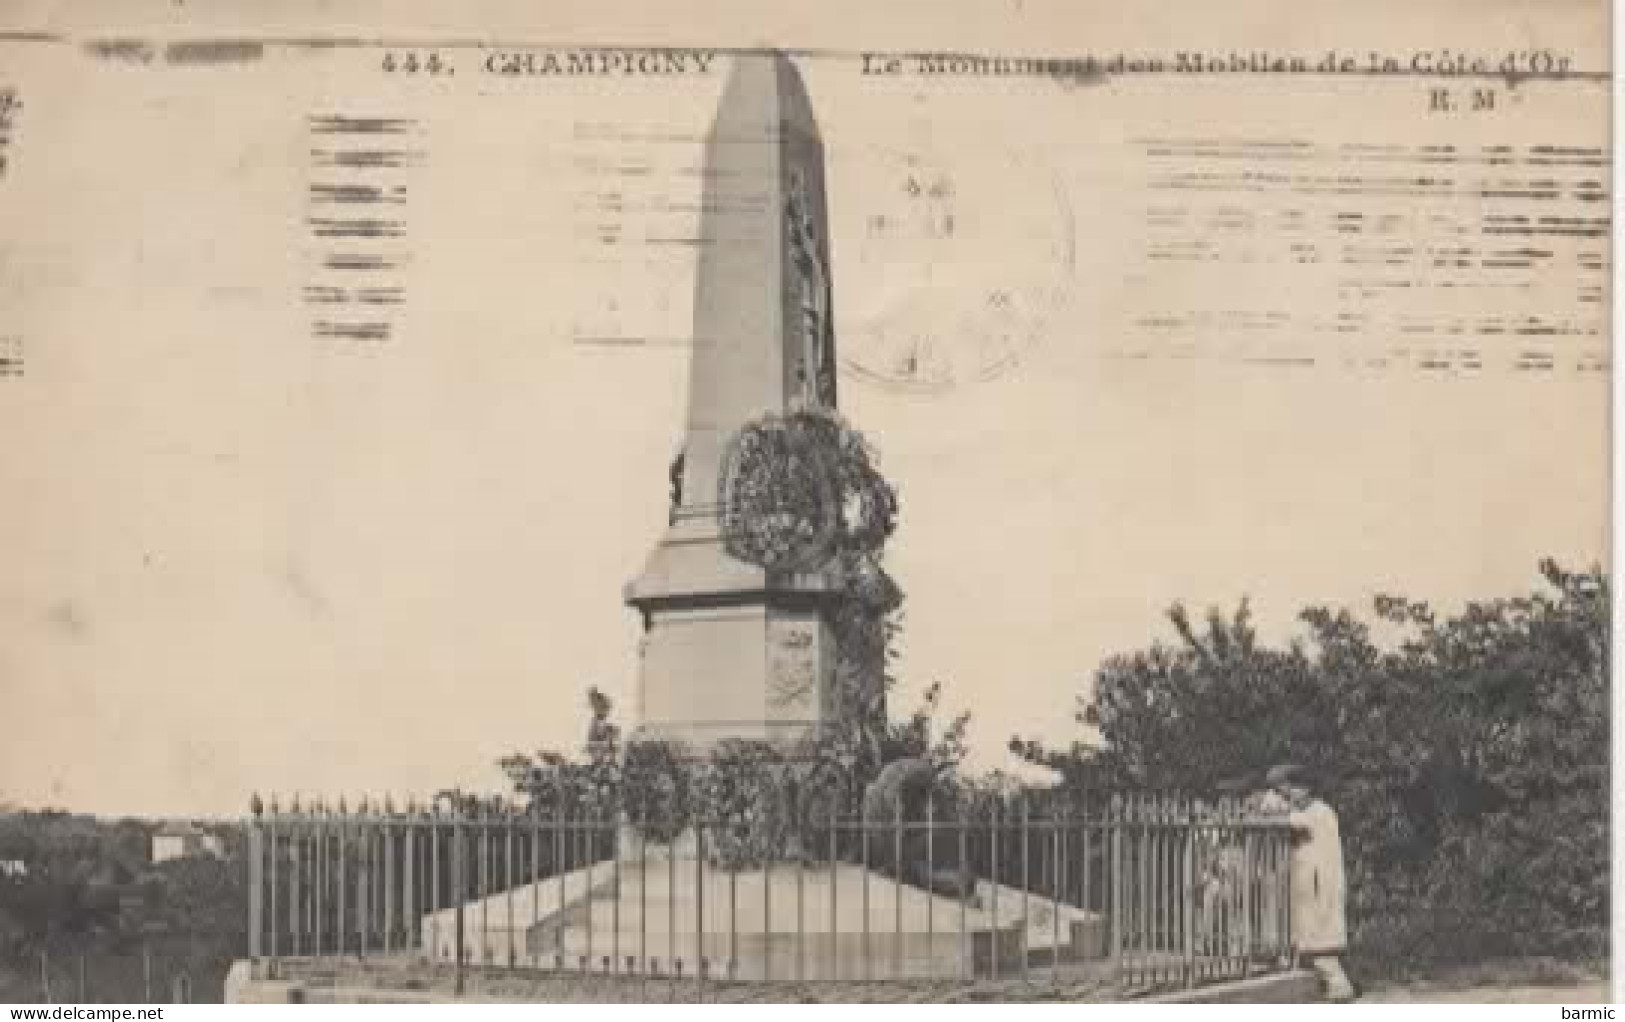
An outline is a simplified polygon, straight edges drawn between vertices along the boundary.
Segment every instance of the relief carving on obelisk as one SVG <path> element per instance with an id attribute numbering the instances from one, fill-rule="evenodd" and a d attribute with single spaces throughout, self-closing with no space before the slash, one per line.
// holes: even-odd
<path id="1" fill-rule="evenodd" d="M 829 408 L 835 407 L 835 366 L 831 317 L 831 283 L 818 232 L 816 214 L 810 205 L 805 176 L 801 168 L 791 168 L 786 207 L 786 230 L 790 245 L 790 257 L 796 272 L 801 319 L 795 352 L 797 396 L 804 405 Z"/>

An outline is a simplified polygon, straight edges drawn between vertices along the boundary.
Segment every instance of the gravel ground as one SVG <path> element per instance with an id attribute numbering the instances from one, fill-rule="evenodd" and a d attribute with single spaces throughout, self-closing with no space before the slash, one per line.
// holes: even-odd
<path id="1" fill-rule="evenodd" d="M 1376 990 L 1360 998 L 1360 1003 L 1479 1003 L 1484 1004 L 1507 1003 L 1530 1004 L 1599 1004 L 1608 1002 L 1609 991 L 1606 982 L 1598 981 L 1593 983 L 1573 984 L 1557 986 L 1534 986 L 1528 985 L 1502 986 L 1491 984 L 1468 986 L 1439 985 L 1423 983 L 1405 984 Z"/>
<path id="2" fill-rule="evenodd" d="M 1610 996 L 1605 962 L 1580 963 L 1550 958 L 1530 957 L 1493 960 L 1443 969 L 1411 979 L 1372 983 L 1360 1000 L 1365 1003 L 1507 1003 L 1584 1004 L 1607 1003 Z"/>

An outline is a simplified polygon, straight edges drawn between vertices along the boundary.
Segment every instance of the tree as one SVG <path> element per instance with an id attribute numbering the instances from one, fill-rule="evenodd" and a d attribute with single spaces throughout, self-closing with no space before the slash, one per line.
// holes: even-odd
<path id="1" fill-rule="evenodd" d="M 1608 630 L 1610 583 L 1600 570 L 1574 574 L 1547 560 L 1539 566 L 1545 588 L 1526 596 L 1477 602 L 1442 620 L 1427 604 L 1385 595 L 1373 602 L 1373 618 L 1399 637 L 1379 648 L 1369 625 L 1347 610 L 1311 606 L 1299 615 L 1306 634 L 1280 649 L 1259 643 L 1246 602 L 1229 614 L 1211 610 L 1199 628 L 1178 605 L 1168 613 L 1179 642 L 1110 657 L 1096 673 L 1093 699 L 1080 702 L 1078 720 L 1099 727 L 1103 747 L 1059 751 L 1016 739 L 1011 746 L 1028 759 L 1107 782 L 1203 792 L 1222 780 L 1259 774 L 1274 762 L 1298 762 L 1319 768 L 1341 817 L 1353 899 L 1351 914 L 1356 940 L 1393 956 L 1549 952 L 1600 954 L 1607 920 Z"/>
<path id="2" fill-rule="evenodd" d="M 949 721 L 945 727 L 938 728 L 936 718 L 941 708 L 942 682 L 934 682 L 926 690 L 918 707 L 907 717 L 887 722 L 881 741 L 880 760 L 884 764 L 907 758 L 924 760 L 940 775 L 945 775 L 958 769 L 968 753 L 967 738 L 971 714 L 965 710 Z"/>
<path id="3" fill-rule="evenodd" d="M 606 817 L 620 806 L 621 728 L 612 721 L 613 702 L 596 687 L 589 687 L 585 696 L 590 716 L 586 729 L 581 760 L 551 749 L 541 749 L 532 754 L 512 753 L 497 761 L 516 794 L 534 811 L 545 810 L 578 819 Z"/>

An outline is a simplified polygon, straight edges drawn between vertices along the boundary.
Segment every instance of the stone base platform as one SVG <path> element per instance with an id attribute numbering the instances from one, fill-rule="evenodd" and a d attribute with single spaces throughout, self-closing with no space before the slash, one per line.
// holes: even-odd
<path id="1" fill-rule="evenodd" d="M 410 953 L 398 952 L 395 957 L 284 960 L 273 970 L 265 960 L 234 962 L 225 984 L 226 1003 L 434 1003 L 616 1003 L 645 1004 L 662 1002 L 781 1003 L 1017 1003 L 1037 1001 L 1175 1003 L 1306 1003 L 1319 1000 L 1318 981 L 1312 972 L 1297 970 L 1233 981 L 1222 981 L 1151 998 L 1111 979 L 1112 963 L 1087 963 L 1081 976 L 1056 977 L 1043 973 L 1003 980 L 804 983 L 699 983 L 689 977 L 681 980 L 493 968 L 468 970 L 465 992 L 456 994 L 452 963 L 426 961 Z"/>
<path id="2" fill-rule="evenodd" d="M 1051 962 L 1096 959 L 1106 954 L 1104 921 L 1099 915 L 984 882 L 965 900 L 941 896 L 856 865 L 777 864 L 768 869 L 728 872 L 689 858 L 642 861 L 608 861 L 464 904 L 463 945 L 467 962 L 546 969 L 673 976 L 704 974 L 715 979 L 754 980 L 944 979 L 1016 974 L 1035 955 Z M 424 951 L 432 960 L 455 960 L 456 911 L 446 908 L 422 918 Z"/>

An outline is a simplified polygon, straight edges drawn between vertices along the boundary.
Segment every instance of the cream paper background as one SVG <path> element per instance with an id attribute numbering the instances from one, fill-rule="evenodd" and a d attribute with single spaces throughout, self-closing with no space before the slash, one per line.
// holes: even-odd
<path id="1" fill-rule="evenodd" d="M 0 187 L 0 337 L 21 339 L 27 374 L 0 382 L 0 489 L 7 561 L 0 575 L 0 798 L 112 813 L 238 814 L 252 790 L 357 795 L 499 785 L 498 755 L 581 741 L 588 683 L 631 710 L 638 624 L 619 596 L 665 524 L 667 468 L 683 412 L 691 257 L 671 246 L 596 244 L 597 158 L 644 159 L 656 168 L 642 200 L 684 198 L 677 169 L 697 157 L 724 74 L 579 81 L 481 76 L 479 46 L 782 46 L 821 52 L 799 59 L 829 150 L 836 330 L 842 354 L 862 351 L 889 323 L 915 324 L 961 356 L 986 339 L 988 296 L 1012 290 L 1035 311 L 1019 320 L 1020 362 L 995 378 L 919 394 L 845 377 L 842 410 L 875 441 L 904 504 L 890 566 L 908 594 L 900 709 L 940 678 L 948 711 L 971 709 L 978 761 L 1001 766 L 1012 732 L 1062 741 L 1084 736 L 1070 715 L 1102 656 L 1171 635 L 1160 612 L 1175 599 L 1200 607 L 1248 596 L 1269 636 L 1291 635 L 1295 610 L 1310 602 L 1361 604 L 1387 589 L 1445 604 L 1527 590 L 1543 555 L 1580 567 L 1607 558 L 1608 373 L 1577 363 L 1607 357 L 1606 306 L 1576 300 L 1584 275 L 1571 242 L 1517 292 L 1414 295 L 1407 313 L 1539 315 L 1602 325 L 1600 336 L 1565 339 L 1553 371 L 1516 371 L 1502 342 L 1485 341 L 1482 370 L 1366 365 L 1396 343 L 1387 313 L 1341 334 L 1289 336 L 1308 368 L 1246 362 L 1258 340 L 1195 330 L 1191 358 L 1145 348 L 1141 319 L 1171 310 L 1277 309 L 1305 321 L 1346 308 L 1338 266 L 1285 266 L 1231 258 L 1171 265 L 1147 257 L 1153 176 L 1180 164 L 1145 156 L 1145 138 L 1294 139 L 1314 145 L 1607 146 L 1608 81 L 1523 82 L 1494 112 L 1428 115 L 1429 78 L 1234 75 L 1126 77 L 1091 85 L 988 78 L 865 79 L 854 55 L 866 49 L 1062 56 L 1123 51 L 1554 50 L 1588 71 L 1608 71 L 1606 7 L 1596 2 L 1105 3 L 647 4 L 600 1 L 534 4 L 196 3 L 0 3 L 0 82 L 23 98 Z M 325 113 L 416 118 L 425 160 L 408 172 L 406 299 L 389 342 L 366 347 L 311 336 L 308 116 Z M 165 42 L 202 36 L 463 41 L 451 80 L 383 75 L 376 47 L 270 47 L 259 61 L 179 67 L 162 59 Z M 956 240 L 865 245 L 868 218 L 897 211 L 910 160 L 955 182 Z M 1338 243 L 1325 214 L 1429 215 L 1415 197 L 1365 194 L 1315 201 L 1308 242 Z M 97 57 L 87 42 L 151 40 L 153 62 Z M 1606 218 L 1606 204 L 1551 201 L 1529 213 Z M 632 210 L 622 222 L 634 240 L 670 223 Z M 1265 193 L 1240 204 L 1270 222 L 1281 211 Z M 1482 199 L 1444 201 L 1447 213 L 1478 216 Z M 653 344 L 579 344 L 607 331 Z M 1267 223 L 1246 245 L 1280 242 Z"/>

